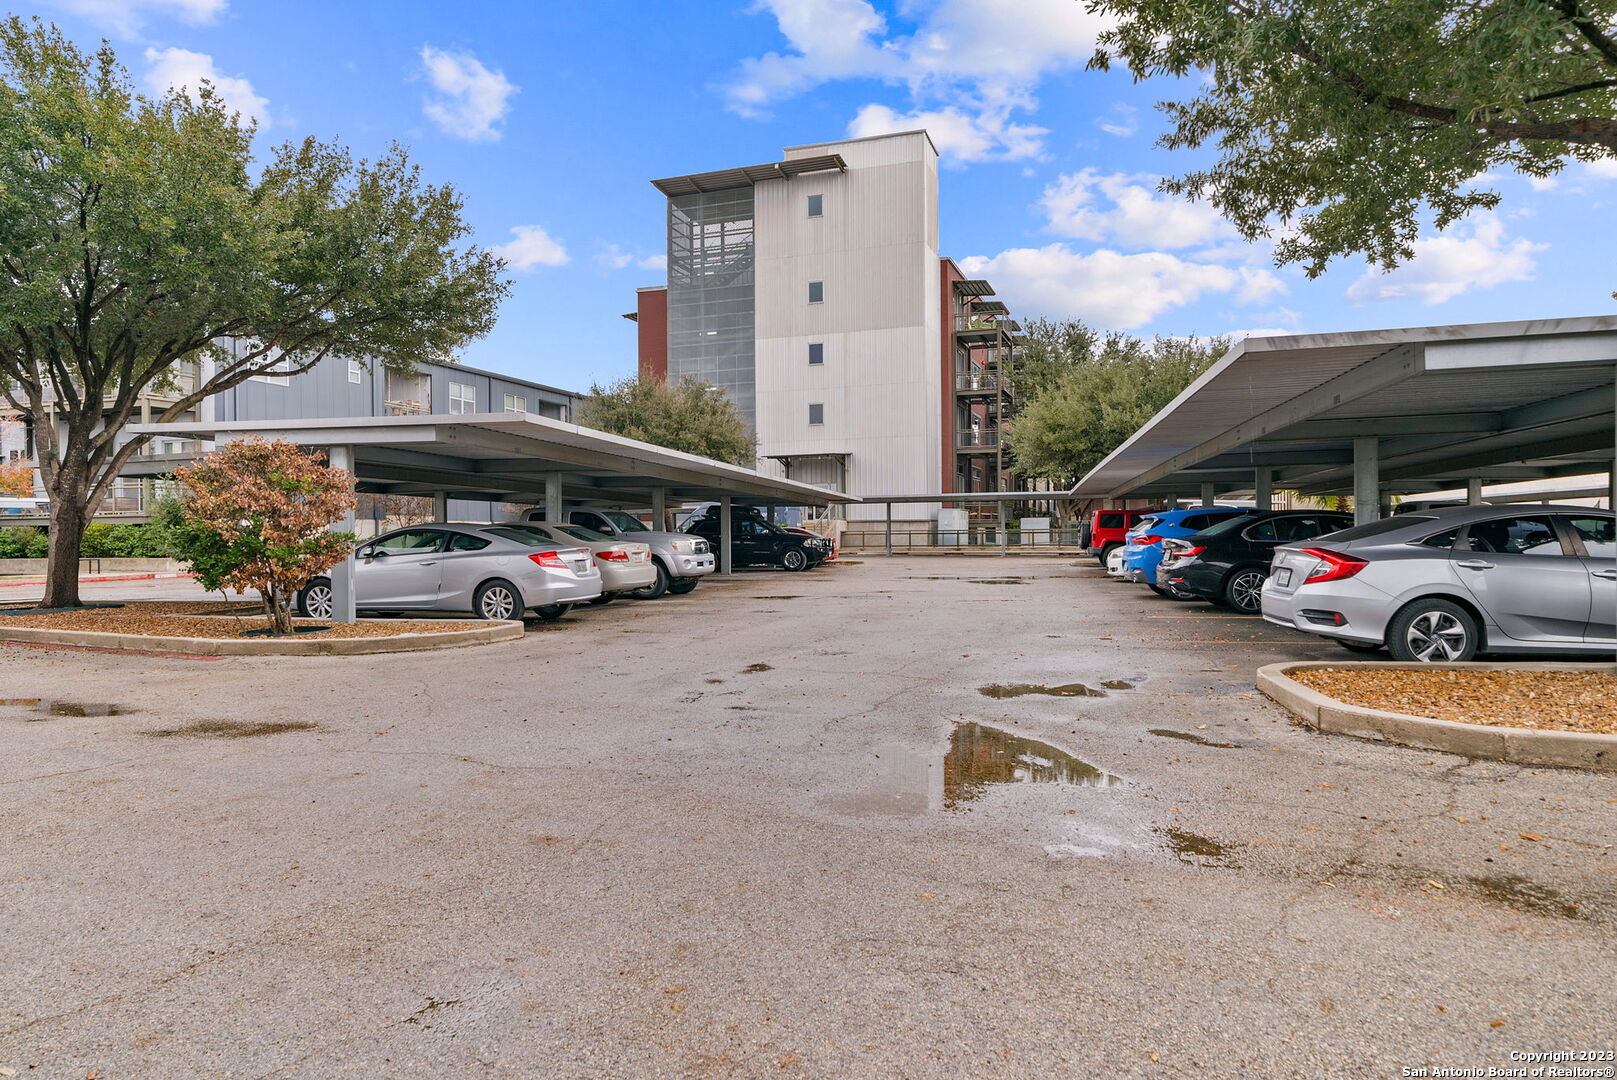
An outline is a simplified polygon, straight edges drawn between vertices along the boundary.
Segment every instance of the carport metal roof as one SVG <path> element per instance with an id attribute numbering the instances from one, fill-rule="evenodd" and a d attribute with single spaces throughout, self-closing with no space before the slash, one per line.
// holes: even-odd
<path id="1" fill-rule="evenodd" d="M 1591 317 L 1244 339 L 1080 481 L 1072 494 L 1095 498 L 1192 494 L 1206 482 L 1220 491 L 1252 490 L 1257 468 L 1271 468 L 1273 486 L 1315 494 L 1352 491 L 1355 439 L 1377 438 L 1380 487 L 1385 491 L 1425 491 L 1449 481 L 1509 481 L 1585 474 L 1613 469 L 1614 368 L 1617 364 L 1617 316 Z"/>
<path id="2" fill-rule="evenodd" d="M 751 505 L 825 505 L 860 500 L 808 484 L 773 478 L 748 469 L 547 418 L 506 414 L 479 414 L 152 424 L 131 427 L 137 433 L 229 441 L 254 436 L 312 447 L 350 447 L 357 488 L 363 492 L 544 503 L 547 477 L 559 474 L 563 499 L 631 507 L 649 507 L 657 490 L 669 501 L 709 501 L 728 495 Z M 124 475 L 165 475 L 194 455 L 146 455 L 131 461 Z"/>

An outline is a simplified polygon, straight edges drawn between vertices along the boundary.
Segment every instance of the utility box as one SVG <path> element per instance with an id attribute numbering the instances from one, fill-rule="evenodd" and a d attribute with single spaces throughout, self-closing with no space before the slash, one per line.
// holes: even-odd
<path id="1" fill-rule="evenodd" d="M 941 508 L 938 512 L 937 535 L 938 546 L 963 546 L 969 542 L 969 515 L 966 509 L 958 509 Z"/>
<path id="2" fill-rule="evenodd" d="M 1020 521 L 1021 544 L 1051 544 L 1052 536 L 1050 531 L 1051 521 L 1050 517 L 1022 517 Z"/>

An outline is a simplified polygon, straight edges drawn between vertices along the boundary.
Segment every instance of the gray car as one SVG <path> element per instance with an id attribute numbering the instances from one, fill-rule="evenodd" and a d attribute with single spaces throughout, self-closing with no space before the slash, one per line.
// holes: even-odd
<path id="1" fill-rule="evenodd" d="M 1613 512 L 1567 505 L 1517 506 L 1481 505 L 1403 514 L 1280 548 L 1262 593 L 1262 613 L 1268 621 L 1335 639 L 1349 649 L 1368 652 L 1385 648 L 1399 661 L 1465 661 L 1479 653 L 1612 653 L 1617 646 L 1617 538 Z"/>
<path id="2" fill-rule="evenodd" d="M 602 593 L 602 578 L 591 552 L 577 545 L 563 545 L 534 530 L 515 526 L 435 523 L 394 530 L 355 548 L 354 579 L 356 606 L 361 611 L 466 611 L 484 619 L 519 619 L 527 609 L 547 620 L 561 617 L 574 603 L 591 600 Z M 318 576 L 298 594 L 300 613 L 313 618 L 329 618 L 334 608 L 330 578 Z"/>
<path id="3" fill-rule="evenodd" d="M 695 589 L 701 577 L 714 573 L 717 560 L 705 539 L 690 534 L 651 530 L 634 515 L 607 506 L 579 506 L 565 510 L 559 523 L 582 526 L 616 539 L 647 544 L 650 548 L 657 576 L 652 584 L 629 593 L 634 597 L 647 600 L 660 598 L 666 593 L 685 594 Z M 546 521 L 546 511 L 541 508 L 527 510 L 520 519 L 525 522 Z"/>

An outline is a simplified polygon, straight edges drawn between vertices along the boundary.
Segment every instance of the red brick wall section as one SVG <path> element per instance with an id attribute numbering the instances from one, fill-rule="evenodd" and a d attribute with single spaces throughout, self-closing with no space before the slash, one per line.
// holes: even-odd
<path id="1" fill-rule="evenodd" d="M 667 347 L 667 289 L 637 291 L 638 310 L 638 369 L 640 378 L 666 381 L 668 372 Z"/>

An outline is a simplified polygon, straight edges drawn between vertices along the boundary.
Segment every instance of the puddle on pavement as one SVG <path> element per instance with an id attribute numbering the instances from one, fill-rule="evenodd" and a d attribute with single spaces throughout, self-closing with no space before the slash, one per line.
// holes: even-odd
<path id="1" fill-rule="evenodd" d="M 1172 729 L 1150 729 L 1149 734 L 1160 737 L 1174 739 L 1193 743 L 1202 746 L 1218 748 L 1239 748 L 1238 744 L 1231 742 L 1215 742 L 1196 734 Z"/>
<path id="2" fill-rule="evenodd" d="M 1004 578 L 967 579 L 969 583 L 989 585 L 1021 585 L 1027 583 L 1027 579 L 1019 577 L 1008 577 Z"/>
<path id="3" fill-rule="evenodd" d="M 1485 898 L 1528 913 L 1574 919 L 1587 918 L 1575 902 L 1570 902 L 1557 890 L 1517 875 L 1497 875 L 1481 877 L 1469 877 L 1465 880 L 1478 890 Z"/>
<path id="4" fill-rule="evenodd" d="M 1152 830 L 1161 840 L 1167 850 L 1182 862 L 1199 866 L 1233 868 L 1238 866 L 1233 857 L 1233 845 L 1225 844 L 1199 834 L 1171 827 L 1157 827 Z"/>
<path id="5" fill-rule="evenodd" d="M 33 698 L 0 699 L 0 706 L 24 707 L 49 716 L 78 718 L 93 717 L 120 716 L 132 711 L 125 707 L 111 703 L 91 703 Z"/>
<path id="6" fill-rule="evenodd" d="M 159 738 L 172 737 L 244 738 L 315 729 L 319 725 L 308 721 L 270 722 L 252 722 L 217 719 L 202 719 L 177 728 L 149 730 L 138 733 L 146 736 Z"/>
<path id="7" fill-rule="evenodd" d="M 764 663 L 755 663 L 748 665 L 742 669 L 742 673 L 760 673 L 774 670 L 772 665 Z"/>
<path id="8" fill-rule="evenodd" d="M 1023 783 L 1051 783 L 1087 787 L 1109 787 L 1121 784 L 1123 780 L 1049 744 L 985 725 L 967 722 L 957 725 L 951 734 L 949 748 L 943 761 L 943 806 L 950 809 L 981 797 L 991 785 Z"/>
<path id="9" fill-rule="evenodd" d="M 783 595 L 779 595 L 757 596 L 752 598 L 756 600 L 776 601 L 789 600 L 793 600 L 803 598 L 803 594 L 787 594 Z"/>
<path id="10" fill-rule="evenodd" d="M 996 699 L 1005 699 L 1033 695 L 1061 697 L 1107 697 L 1106 690 L 1079 683 L 1049 685 L 1025 683 L 993 684 L 978 688 L 978 692 L 984 696 Z"/>

